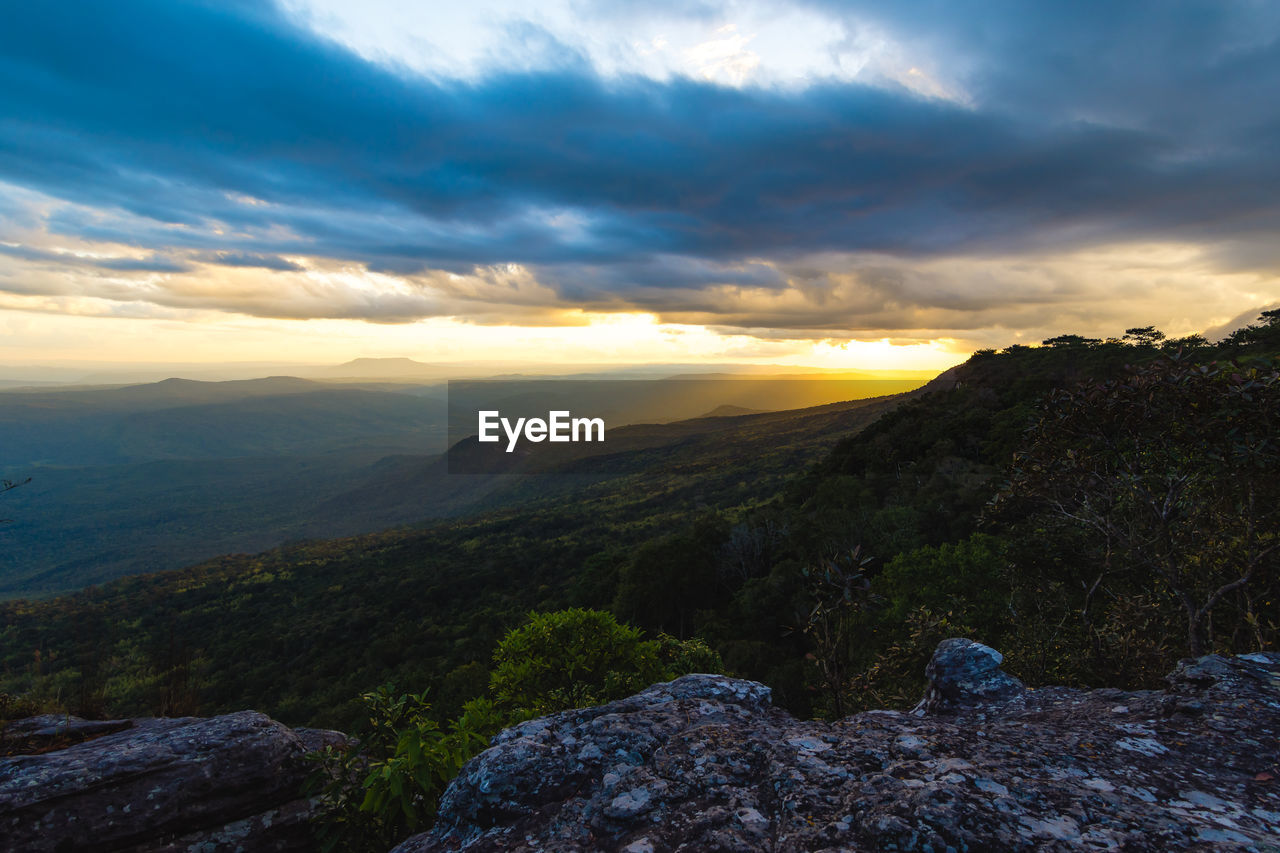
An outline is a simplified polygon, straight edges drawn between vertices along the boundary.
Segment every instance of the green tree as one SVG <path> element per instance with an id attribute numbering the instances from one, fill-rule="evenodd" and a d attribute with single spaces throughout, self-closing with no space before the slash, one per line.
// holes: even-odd
<path id="1" fill-rule="evenodd" d="M 643 640 L 639 629 L 618 622 L 610 612 L 577 608 L 547 613 L 531 613 L 525 624 L 509 632 L 494 650 L 491 690 L 499 706 L 524 714 L 541 714 L 602 703 L 630 695 L 656 682 L 665 681 L 689 671 L 718 671 L 721 667 L 719 657 L 699 640 L 680 641 L 664 635 L 655 640 Z"/>
<path id="2" fill-rule="evenodd" d="M 972 626 L 978 637 L 993 640 L 1007 627 L 1009 595 L 1005 569 L 1004 543 L 993 536 L 977 533 L 960 542 L 933 547 L 923 547 L 897 555 L 875 580 L 875 588 L 887 601 L 882 617 L 890 623 L 905 624 L 909 614 L 921 608 L 940 614 L 950 612 L 953 618 Z"/>
<path id="3" fill-rule="evenodd" d="M 499 706 L 540 714 L 601 703 L 626 696 L 654 682 L 665 680 L 666 671 L 657 658 L 657 643 L 643 640 L 639 629 L 619 623 L 610 612 L 577 608 L 553 612 L 531 614 L 525 624 L 509 632 L 494 650 L 491 689 Z"/>
<path id="4" fill-rule="evenodd" d="M 1262 349 L 1274 352 L 1275 348 L 1280 348 L 1280 308 L 1261 312 L 1257 322 L 1235 331 L 1224 341 L 1228 346 L 1249 351 Z"/>
<path id="5" fill-rule="evenodd" d="M 650 540 L 639 547 L 630 563 L 623 568 L 612 610 L 649 630 L 669 632 L 683 639 L 695 631 L 695 616 L 699 610 L 710 610 L 725 604 L 733 590 L 720 568 L 725 559 L 724 545 L 730 539 L 730 528 L 726 521 L 717 514 L 704 514 L 683 529 L 658 539 Z"/>
<path id="6" fill-rule="evenodd" d="M 1165 334 L 1152 326 L 1128 328 L 1123 335 L 1123 340 L 1135 346 L 1148 347 L 1155 347 L 1165 340 Z"/>
<path id="7" fill-rule="evenodd" d="M 1075 347 L 1090 347 L 1101 343 L 1101 339 L 1091 338 L 1086 338 L 1082 336 L 1073 334 L 1063 334 L 1042 341 L 1042 345 L 1050 347 L 1072 348 Z"/>

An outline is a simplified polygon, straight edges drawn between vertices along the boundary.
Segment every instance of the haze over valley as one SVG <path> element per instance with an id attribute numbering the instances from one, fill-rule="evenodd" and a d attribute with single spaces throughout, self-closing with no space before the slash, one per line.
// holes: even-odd
<path id="1" fill-rule="evenodd" d="M 343 536 L 455 515 L 507 500 L 501 478 L 450 477 L 442 454 L 451 443 L 475 432 L 473 411 L 458 435 L 450 439 L 448 384 L 439 378 L 445 369 L 404 359 L 361 359 L 335 366 L 309 366 L 292 376 L 217 381 L 171 378 L 141 384 L 89 385 L 94 375 L 65 377 L 65 383 L 0 389 L 0 446 L 6 450 L 0 477 L 28 484 L 6 496 L 9 523 L 0 552 L 0 596 L 45 596 L 135 573 L 177 569 L 223 553 L 257 552 L 289 540 Z M 633 448 L 637 437 L 611 430 L 636 422 L 658 423 L 708 414 L 742 400 L 741 389 L 754 391 L 749 402 L 792 408 L 909 390 L 922 384 L 923 378 L 876 378 L 868 372 L 782 373 L 788 368 L 713 366 L 650 365 L 575 373 L 572 379 L 519 380 L 508 373 L 498 384 L 513 406 L 533 393 L 543 407 L 552 397 L 546 385 L 573 389 L 581 403 L 609 416 L 611 441 L 595 453 Z M 672 440 L 661 428 L 644 440 L 651 444 Z M 663 386 L 659 377 L 686 377 L 686 382 Z M 650 389 L 643 399 L 632 399 L 636 386 Z M 689 383 L 698 389 L 693 398 L 679 392 Z M 721 383 L 715 376 L 739 378 L 737 382 Z"/>

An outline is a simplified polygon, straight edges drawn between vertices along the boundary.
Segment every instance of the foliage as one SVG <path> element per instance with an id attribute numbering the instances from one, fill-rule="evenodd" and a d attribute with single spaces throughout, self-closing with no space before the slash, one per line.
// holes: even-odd
<path id="1" fill-rule="evenodd" d="M 20 719 L 45 713 L 57 712 L 64 709 L 56 705 L 43 704 L 32 696 L 16 696 L 6 693 L 0 693 L 0 723 L 11 720 Z"/>
<path id="2" fill-rule="evenodd" d="M 680 641 L 664 635 L 657 640 L 643 640 L 639 629 L 618 622 L 611 613 L 578 608 L 548 613 L 531 613 L 525 624 L 507 634 L 494 650 L 491 689 L 499 706 L 521 714 L 535 715 L 608 702 L 688 671 L 717 671 L 720 662 L 714 652 L 700 640 Z"/>
<path id="3" fill-rule="evenodd" d="M 877 579 L 877 590 L 890 601 L 883 618 L 890 623 L 906 622 L 911 612 L 922 609 L 938 613 L 953 611 L 957 620 L 971 626 L 980 636 L 993 637 L 1005 631 L 1009 618 L 1005 542 L 986 533 L 976 533 L 960 542 L 925 547 L 897 555 Z"/>
<path id="4" fill-rule="evenodd" d="M 835 719 L 844 716 L 849 680 L 850 643 L 854 636 L 856 618 L 872 600 L 871 584 L 863 571 L 871 559 L 863 556 L 860 548 L 856 547 L 847 552 L 821 561 L 802 570 L 809 607 L 807 613 L 801 613 L 800 629 L 811 643 L 822 689 L 827 693 Z"/>
<path id="5" fill-rule="evenodd" d="M 681 640 L 666 634 L 660 634 L 657 638 L 657 657 L 664 670 L 664 674 L 668 679 L 691 673 L 716 674 L 725 672 L 725 666 L 720 654 L 701 638 L 692 638 L 688 640 Z"/>
<path id="6" fill-rule="evenodd" d="M 866 667 L 854 675 L 850 684 L 852 707 L 861 710 L 877 708 L 907 707 L 918 701 L 925 689 L 924 670 L 938 643 L 950 637 L 983 638 L 972 627 L 959 620 L 952 612 L 936 612 L 923 604 L 907 612 L 887 646 L 880 650 Z"/>
<path id="7" fill-rule="evenodd" d="M 1170 597 L 1185 611 L 1185 647 L 1194 656 L 1211 648 L 1210 621 L 1217 610 L 1234 602 L 1246 619 L 1258 617 L 1252 594 L 1274 574 L 1280 552 L 1280 362 L 1198 364 L 1177 355 L 1153 361 L 1121 380 L 1089 382 L 1053 393 L 1014 461 L 1000 502 L 1025 505 L 1087 531 L 1094 556 L 1093 576 L 1078 602 L 1086 622 L 1092 609 L 1133 592 Z"/>
<path id="8" fill-rule="evenodd" d="M 498 703 L 482 696 L 463 704 L 462 713 L 445 728 L 436 722 L 425 693 L 399 694 L 388 684 L 360 697 L 364 712 L 348 749 L 328 747 L 317 755 L 320 768 L 308 784 L 321 800 L 324 814 L 318 829 L 323 849 L 383 851 L 434 820 L 440 795 L 468 759 L 482 751 L 500 728 L 530 716 L 594 704 L 625 696 L 653 681 L 663 681 L 688 671 L 720 672 L 719 656 L 700 640 L 681 641 L 663 634 L 655 641 L 642 641 L 639 630 L 619 623 L 608 612 L 574 609 L 531 615 L 525 624 L 507 633 L 495 649 L 492 689 Z"/>
<path id="9" fill-rule="evenodd" d="M 646 628 L 670 632 L 681 638 L 689 636 L 693 628 L 697 611 L 714 609 L 724 604 L 732 591 L 725 583 L 720 568 L 724 546 L 730 535 L 727 523 L 717 515 L 702 514 L 686 528 L 646 543 L 639 548 L 631 562 L 623 569 L 613 610 Z"/>
<path id="10" fill-rule="evenodd" d="M 809 574 L 821 580 L 831 600 L 825 607 L 845 610 L 836 630 L 844 633 L 836 644 L 820 639 L 834 632 L 820 623 L 812 651 L 821 672 L 826 674 L 827 711 L 837 716 L 854 709 L 910 706 L 920 697 L 924 686 L 923 670 L 938 642 L 950 636 L 968 636 L 1007 647 L 1011 622 L 1004 541 L 979 532 L 958 543 L 923 547 L 899 554 L 877 571 L 866 557 L 859 560 L 865 574 L 849 575 L 847 568 L 840 570 L 854 589 L 849 603 L 838 591 L 841 584 L 830 582 L 830 570 Z"/>
<path id="11" fill-rule="evenodd" d="M 469 758 L 486 748 L 490 737 L 502 727 L 504 719 L 487 699 L 474 699 L 446 730 L 433 721 L 425 693 L 399 695 L 390 684 L 360 696 L 366 713 L 354 734 L 354 744 L 344 750 L 329 745 L 314 756 L 320 767 L 309 780 L 310 793 L 320 799 L 322 814 L 316 828 L 323 851 L 384 851 L 412 833 L 430 825 L 435 816 L 440 794 Z"/>
<path id="12" fill-rule="evenodd" d="M 1280 308 L 1262 312 L 1259 318 L 1261 322 L 1249 325 L 1235 331 L 1228 337 L 1226 344 L 1237 352 L 1256 353 L 1274 352 L 1280 348 Z"/>

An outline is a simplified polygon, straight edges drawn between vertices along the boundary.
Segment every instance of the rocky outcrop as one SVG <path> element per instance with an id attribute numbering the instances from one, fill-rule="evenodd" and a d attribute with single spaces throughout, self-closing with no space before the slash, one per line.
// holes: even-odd
<path id="1" fill-rule="evenodd" d="M 1025 850 L 1280 850 L 1280 654 L 1185 661 L 1171 677 L 1168 691 L 1028 689 L 998 670 L 999 654 L 980 644 L 954 639 L 943 644 L 930 665 L 931 688 L 918 713 L 867 712 L 834 723 L 798 721 L 770 706 L 770 690 L 756 683 L 709 675 L 689 675 L 621 701 L 530 721 L 501 733 L 488 750 L 468 763 L 444 795 L 437 827 L 400 845 L 395 852 L 513 850 L 578 851 L 835 851 L 839 850 L 1000 851 Z"/>
<path id="2" fill-rule="evenodd" d="M 1023 683 L 1002 671 L 1003 656 L 993 648 L 965 639 L 953 638 L 942 641 L 937 647 L 925 671 L 928 684 L 925 696 L 915 710 L 917 714 L 951 712 L 1013 697 L 1025 691 Z"/>
<path id="3" fill-rule="evenodd" d="M 168 718 L 92 722 L 64 717 L 38 717 L 8 725 L 3 734 L 8 751 L 32 752 L 0 758 L 0 849 L 11 851 L 166 851 L 309 851 L 316 848 L 308 823 L 313 808 L 300 794 L 304 779 L 313 767 L 303 756 L 326 743 L 342 743 L 343 736 L 334 732 L 292 730 L 258 712 L 247 711 L 211 718 Z"/>

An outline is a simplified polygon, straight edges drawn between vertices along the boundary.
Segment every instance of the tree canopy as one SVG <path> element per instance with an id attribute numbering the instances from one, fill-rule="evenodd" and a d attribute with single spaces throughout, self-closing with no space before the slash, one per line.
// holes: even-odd
<path id="1" fill-rule="evenodd" d="M 1280 551 L 1280 362 L 1270 359 L 1198 363 L 1183 355 L 1156 359 L 1119 380 L 1087 382 L 1053 392 L 1012 464 L 1010 482 L 1000 500 L 1023 503 L 1087 533 L 1094 547 L 1094 574 L 1083 607 L 1089 609 L 1094 595 L 1135 588 L 1175 599 L 1184 612 L 1187 652 L 1198 656 L 1210 649 L 1210 623 L 1218 607 L 1236 606 L 1246 620 L 1257 620 L 1259 603 L 1250 594 L 1273 578 Z"/>

